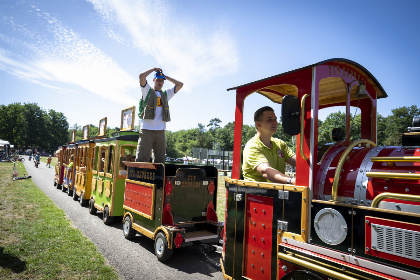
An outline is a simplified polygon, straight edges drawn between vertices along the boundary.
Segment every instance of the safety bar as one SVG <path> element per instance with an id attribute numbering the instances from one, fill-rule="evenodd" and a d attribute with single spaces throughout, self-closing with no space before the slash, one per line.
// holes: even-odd
<path id="1" fill-rule="evenodd" d="M 379 172 L 366 172 L 366 176 L 372 178 L 392 179 L 401 179 L 416 180 L 420 180 L 420 173 L 399 173 Z"/>
<path id="2" fill-rule="evenodd" d="M 420 196 L 418 195 L 399 194 L 395 193 L 382 193 L 375 197 L 372 202 L 371 205 L 373 208 L 377 208 L 380 202 L 385 199 L 395 199 L 409 201 L 420 202 Z"/>
<path id="3" fill-rule="evenodd" d="M 310 262 L 297 258 L 290 254 L 278 253 L 278 258 L 297 265 L 303 267 L 304 267 L 322 274 L 326 275 L 335 279 L 351 280 L 355 280 L 358 278 L 351 277 L 341 273 L 335 271 L 324 267 L 319 265 L 314 264 Z"/>
<path id="4" fill-rule="evenodd" d="M 407 156 L 403 157 L 372 157 L 371 160 L 373 162 L 420 162 L 420 156 Z"/>
<path id="5" fill-rule="evenodd" d="M 302 97 L 301 104 L 301 116 L 300 135 L 300 153 L 302 158 L 306 161 L 308 161 L 308 159 L 304 153 L 303 150 L 304 131 L 304 121 L 305 107 L 305 103 L 306 99 L 309 95 L 310 94 L 306 94 Z"/>
<path id="6" fill-rule="evenodd" d="M 360 139 L 350 144 L 343 153 L 340 158 L 337 166 L 336 169 L 333 182 L 332 191 L 331 201 L 336 202 L 337 202 L 338 186 L 341 170 L 342 170 L 345 160 L 354 147 L 360 144 L 368 144 L 374 147 L 376 146 L 376 144 L 370 140 L 364 139 Z"/>

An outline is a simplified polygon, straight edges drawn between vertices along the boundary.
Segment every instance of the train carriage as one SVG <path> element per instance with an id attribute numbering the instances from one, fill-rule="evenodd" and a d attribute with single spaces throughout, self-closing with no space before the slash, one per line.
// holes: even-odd
<path id="1" fill-rule="evenodd" d="M 124 213 L 123 209 L 124 191 L 124 186 L 127 175 L 126 167 L 121 163 L 128 157 L 135 158 L 135 150 L 137 146 L 138 136 L 138 132 L 126 131 L 120 131 L 113 137 L 94 140 L 95 144 L 91 188 L 91 194 L 89 204 L 89 210 L 92 215 L 98 210 L 103 212 L 103 220 L 105 224 L 109 224 L 113 222 L 113 217 L 118 216 L 122 217 Z"/>
<path id="2" fill-rule="evenodd" d="M 62 146 L 58 148 L 55 155 L 57 158 L 57 163 L 55 167 L 54 186 L 58 187 L 56 188 L 58 189 L 62 187 L 65 169 L 64 162 L 64 155 L 66 148 L 66 146 Z"/>
<path id="3" fill-rule="evenodd" d="M 88 140 L 84 140 L 77 143 L 77 156 L 75 160 L 75 178 L 73 194 L 73 198 L 76 202 L 79 199 L 81 205 L 86 207 L 91 197 L 92 176 L 93 164 L 93 158 L 95 147 L 94 141 Z"/>
<path id="4" fill-rule="evenodd" d="M 66 148 L 64 152 L 63 159 L 64 170 L 63 181 L 62 190 L 63 192 L 67 192 L 69 196 L 72 196 L 73 192 L 74 185 L 75 171 L 76 170 L 74 166 L 77 155 L 78 150 L 77 147 L 78 143 L 69 143 Z M 73 167 L 71 167 L 71 162 L 73 161 Z M 73 156 L 73 160 L 72 159 Z"/>
<path id="5" fill-rule="evenodd" d="M 420 279 L 420 144 L 418 133 L 408 133 L 404 146 L 396 147 L 377 147 L 376 108 L 378 99 L 387 97 L 386 92 L 372 74 L 356 62 L 345 59 L 331 59 L 302 68 L 230 89 L 236 91 L 235 131 L 232 177 L 226 180 L 226 214 L 224 246 L 221 262 L 224 279 Z M 277 104 L 282 104 L 282 123 L 286 134 L 297 135 L 296 152 L 296 185 L 245 181 L 241 176 L 241 137 L 244 107 L 244 99 L 254 92 L 261 94 Z M 344 106 L 346 114 L 345 130 L 336 129 L 332 131 L 335 143 L 322 146 L 318 145 L 318 119 L 319 109 Z M 361 115 L 361 139 L 350 142 L 350 106 L 357 107 Z"/>
<path id="6" fill-rule="evenodd" d="M 217 244 L 220 239 L 223 223 L 219 222 L 216 214 L 217 186 L 218 172 L 216 168 L 211 166 L 195 166 L 168 164 L 160 164 L 128 162 L 128 177 L 125 184 L 124 213 L 124 224 L 123 228 L 125 237 L 130 240 L 138 232 L 154 240 L 155 253 L 159 261 L 163 262 L 170 259 L 174 249 L 198 243 Z"/>

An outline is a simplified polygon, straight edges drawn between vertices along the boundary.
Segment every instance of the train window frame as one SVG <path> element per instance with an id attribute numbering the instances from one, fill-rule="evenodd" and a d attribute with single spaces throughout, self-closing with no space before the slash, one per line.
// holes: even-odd
<path id="1" fill-rule="evenodd" d="M 114 169 L 115 163 L 114 164 L 115 159 L 115 155 L 116 145 L 114 144 L 110 144 L 109 146 L 108 144 L 107 150 L 105 162 L 104 172 L 106 177 L 112 178 L 114 173 Z"/>
<path id="2" fill-rule="evenodd" d="M 100 176 L 104 176 L 105 174 L 105 168 L 107 160 L 107 157 L 108 145 L 100 145 L 99 148 L 100 152 L 98 154 L 98 170 L 97 168 L 98 173 Z M 105 151 L 105 155 L 104 158 L 102 158 L 103 150 Z M 103 162 L 103 165 L 100 164 Z M 104 159 L 103 161 L 101 160 Z"/>
<path id="3" fill-rule="evenodd" d="M 125 151 L 127 148 L 132 151 L 131 156 L 133 156 L 135 161 L 135 158 L 137 146 L 137 145 L 128 144 L 124 144 L 119 147 L 118 160 L 118 168 L 117 177 L 120 178 L 125 178 L 127 175 L 128 168 L 126 166 L 122 166 L 122 162 L 121 160 L 124 156 L 126 159 L 126 155 Z"/>

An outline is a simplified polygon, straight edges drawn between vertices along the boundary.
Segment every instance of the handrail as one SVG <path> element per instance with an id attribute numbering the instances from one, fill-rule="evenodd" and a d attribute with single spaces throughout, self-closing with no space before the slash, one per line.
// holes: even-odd
<path id="1" fill-rule="evenodd" d="M 337 202 L 338 186 L 341 170 L 348 155 L 354 147 L 360 144 L 369 144 L 373 146 L 377 146 L 376 145 L 373 141 L 365 139 L 360 139 L 350 144 L 343 153 L 340 158 L 339 161 L 338 165 L 337 165 L 334 177 L 332 189 L 331 201 L 336 202 Z"/>
<path id="2" fill-rule="evenodd" d="M 306 161 L 308 161 L 308 159 L 304 153 L 303 150 L 304 129 L 304 122 L 305 104 L 306 99 L 309 95 L 310 94 L 306 94 L 302 97 L 301 104 L 301 116 L 300 135 L 300 153 L 302 158 Z"/>
<path id="3" fill-rule="evenodd" d="M 374 162 L 420 162 L 420 156 L 405 156 L 401 157 L 371 157 L 371 161 Z"/>
<path id="4" fill-rule="evenodd" d="M 352 277 L 333 270 L 327 268 L 301 259 L 297 258 L 292 255 L 282 253 L 278 252 L 278 258 L 294 264 L 297 264 L 298 266 L 305 267 L 311 270 L 318 272 L 336 279 L 345 280 L 356 280 L 357 278 Z"/>
<path id="5" fill-rule="evenodd" d="M 395 193 L 381 193 L 372 200 L 371 207 L 376 208 L 377 208 L 380 202 L 385 199 L 396 199 L 408 201 L 420 202 L 420 196 L 418 195 L 399 194 Z"/>
<path id="6" fill-rule="evenodd" d="M 366 172 L 366 176 L 372 178 L 394 179 L 401 179 L 416 180 L 420 180 L 420 173 L 399 173 L 379 172 Z"/>

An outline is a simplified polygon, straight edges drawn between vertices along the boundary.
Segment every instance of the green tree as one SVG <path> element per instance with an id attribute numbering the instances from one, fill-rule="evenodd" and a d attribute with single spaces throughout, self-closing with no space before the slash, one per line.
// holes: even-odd
<path id="1" fill-rule="evenodd" d="M 50 153 L 52 153 L 60 146 L 68 142 L 69 141 L 68 137 L 68 133 L 69 125 L 66 118 L 63 113 L 50 109 L 48 113 L 47 127 L 48 139 L 44 148 L 46 150 Z"/>
<path id="2" fill-rule="evenodd" d="M 387 136 L 384 141 L 384 145 L 401 145 L 401 133 L 407 132 L 407 127 L 411 127 L 413 118 L 420 115 L 420 111 L 415 104 L 409 107 L 402 106 L 404 107 L 397 108 L 392 110 L 392 114 L 387 118 L 386 125 L 386 134 Z"/>
<path id="3" fill-rule="evenodd" d="M 15 145 L 15 149 L 23 148 L 25 143 L 24 142 L 24 134 L 26 127 L 26 122 L 23 113 L 23 106 L 19 103 L 12 103 L 7 106 L 5 105 L 0 105 L 0 138 L 9 141 L 13 145 Z"/>

